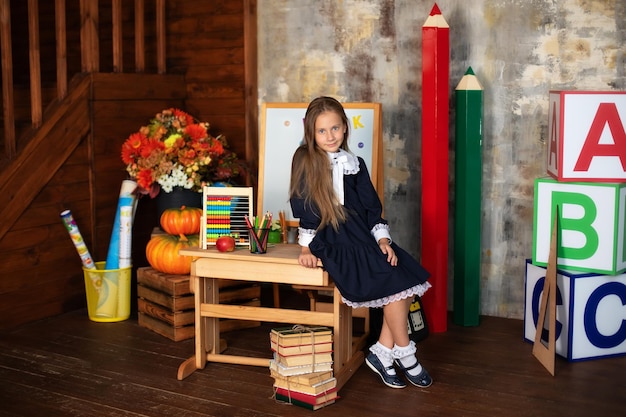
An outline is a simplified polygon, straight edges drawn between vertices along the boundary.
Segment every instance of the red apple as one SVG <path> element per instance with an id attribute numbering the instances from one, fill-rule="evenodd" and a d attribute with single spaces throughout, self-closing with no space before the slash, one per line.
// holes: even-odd
<path id="1" fill-rule="evenodd" d="M 216 243 L 216 247 L 218 251 L 223 252 L 230 252 L 234 251 L 235 247 L 235 239 L 231 236 L 221 236 L 217 239 Z"/>

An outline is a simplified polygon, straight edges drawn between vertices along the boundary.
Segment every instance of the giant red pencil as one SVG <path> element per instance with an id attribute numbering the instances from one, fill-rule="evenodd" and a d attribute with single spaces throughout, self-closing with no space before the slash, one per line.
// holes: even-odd
<path id="1" fill-rule="evenodd" d="M 449 26 L 435 3 L 422 29 L 422 175 L 421 262 L 431 274 L 430 282 L 433 286 L 423 297 L 429 329 L 433 332 L 445 332 L 447 328 L 448 232 L 448 140 L 449 66 Z"/>

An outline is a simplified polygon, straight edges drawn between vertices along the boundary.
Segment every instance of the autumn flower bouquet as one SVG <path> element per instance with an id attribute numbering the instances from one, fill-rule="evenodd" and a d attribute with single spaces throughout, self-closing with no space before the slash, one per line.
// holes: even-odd
<path id="1" fill-rule="evenodd" d="M 216 182 L 226 182 L 243 174 L 245 170 L 244 162 L 238 159 L 237 155 L 228 149 L 226 139 L 221 135 L 214 137 L 209 133 L 209 123 L 196 121 L 189 113 L 171 107 L 159 113 L 137 132 L 130 135 L 122 145 L 121 157 L 131 178 L 137 182 L 139 193 L 155 197 L 161 190 L 169 194 L 176 186 L 200 192 L 204 185 L 210 185 Z"/>

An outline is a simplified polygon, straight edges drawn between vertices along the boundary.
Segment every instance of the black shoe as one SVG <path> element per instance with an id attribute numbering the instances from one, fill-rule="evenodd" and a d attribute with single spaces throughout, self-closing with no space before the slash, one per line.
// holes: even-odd
<path id="1" fill-rule="evenodd" d="M 399 360 L 395 360 L 395 364 L 404 372 L 406 377 L 408 381 L 414 385 L 422 388 L 426 388 L 432 385 L 432 379 L 428 373 L 425 368 L 422 367 L 422 371 L 416 376 L 409 375 L 409 371 L 415 368 L 420 364 L 417 362 L 413 365 L 407 368 L 405 368 Z"/>
<path id="2" fill-rule="evenodd" d="M 396 375 L 388 373 L 386 370 L 393 369 L 393 365 L 385 368 L 378 358 L 374 353 L 369 353 L 365 361 L 368 367 L 378 374 L 381 378 L 384 384 L 392 388 L 405 388 L 407 385 Z"/>

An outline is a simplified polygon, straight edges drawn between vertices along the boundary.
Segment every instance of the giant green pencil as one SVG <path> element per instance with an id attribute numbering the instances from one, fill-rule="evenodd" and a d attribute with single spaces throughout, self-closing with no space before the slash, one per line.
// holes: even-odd
<path id="1" fill-rule="evenodd" d="M 482 150 L 483 89 L 470 66 L 456 88 L 455 115 L 455 215 L 454 238 L 454 259 L 453 320 L 456 325 L 475 326 L 479 324 L 480 306 L 481 248 L 481 208 Z"/>

